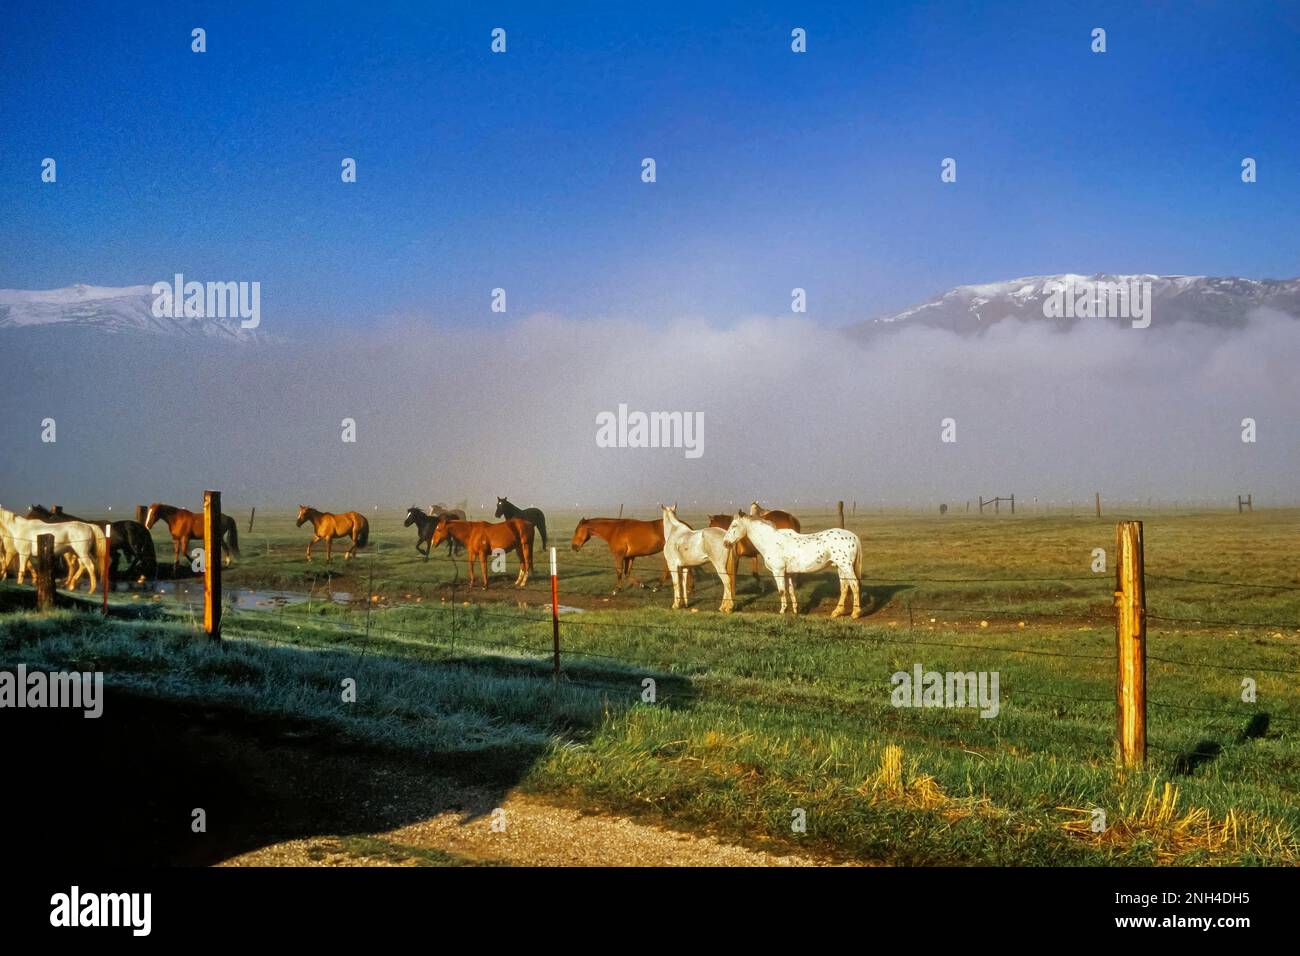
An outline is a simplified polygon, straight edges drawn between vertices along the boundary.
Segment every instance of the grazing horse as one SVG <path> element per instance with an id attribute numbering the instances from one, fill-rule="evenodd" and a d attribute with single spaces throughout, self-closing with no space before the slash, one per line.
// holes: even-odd
<path id="1" fill-rule="evenodd" d="M 432 548 L 430 541 L 435 530 L 441 514 L 446 514 L 450 518 L 455 518 L 456 513 L 461 516 L 454 520 L 464 520 L 464 512 L 451 512 L 445 510 L 439 515 L 425 513 L 415 507 L 409 507 L 403 526 L 407 527 L 413 524 L 417 526 L 417 541 L 415 546 L 416 550 L 429 560 Z M 452 537 L 448 542 L 448 552 L 449 558 L 463 549 L 460 543 Z"/>
<path id="2" fill-rule="evenodd" d="M 142 524 L 133 520 L 120 520 L 111 522 L 112 535 L 108 542 L 110 553 L 109 565 L 111 574 L 116 575 L 119 556 L 124 558 L 126 562 L 124 577 L 133 578 L 138 574 L 142 577 L 154 578 L 157 573 L 156 554 L 152 537 Z M 29 509 L 27 517 L 48 522 L 85 521 L 58 508 L 51 510 L 34 503 Z M 74 556 L 70 554 L 64 556 L 70 560 Z"/>
<path id="3" fill-rule="evenodd" d="M 739 559 L 747 557 L 751 559 L 751 572 L 761 593 L 763 589 L 760 573 L 760 555 L 756 548 L 746 539 L 741 538 L 732 549 L 733 560 L 730 567 L 734 585 L 734 576 Z M 760 509 L 758 516 L 770 521 L 779 529 L 789 529 L 797 532 L 801 531 L 801 525 L 798 519 L 788 512 L 777 510 L 763 511 L 756 501 L 751 506 L 751 516 L 756 508 Z M 727 514 L 710 515 L 709 528 L 729 529 L 733 517 Z"/>
<path id="4" fill-rule="evenodd" d="M 613 518 L 584 518 L 576 526 L 571 544 L 574 551 L 578 551 L 594 535 L 606 541 L 614 561 L 616 580 L 613 593 L 617 594 L 622 583 L 629 582 L 638 587 L 645 586 L 631 575 L 633 561 L 637 558 L 649 556 L 664 551 L 664 529 L 662 521 L 646 521 L 635 519 Z M 669 576 L 669 569 L 666 563 L 660 583 Z M 689 584 L 693 590 L 693 574 L 688 571 Z"/>
<path id="5" fill-rule="evenodd" d="M 522 519 L 532 524 L 540 532 L 544 551 L 548 546 L 548 536 L 543 512 L 537 508 L 520 509 L 511 503 L 506 498 L 498 497 L 495 517 L 508 520 L 515 519 Z"/>
<path id="6" fill-rule="evenodd" d="M 689 603 L 686 578 L 690 568 L 712 564 L 723 584 L 723 598 L 718 611 L 729 614 L 734 608 L 732 577 L 730 571 L 729 550 L 724 543 L 725 532 L 717 528 L 695 530 L 676 516 L 676 505 L 669 507 L 660 504 L 665 542 L 663 552 L 673 579 L 674 598 L 673 609 L 686 608 Z"/>
<path id="7" fill-rule="evenodd" d="M 174 553 L 173 571 L 178 568 L 182 554 L 187 556 L 190 539 L 195 537 L 203 539 L 203 514 L 162 503 L 154 502 L 148 508 L 144 524 L 146 530 L 151 529 L 160 517 L 167 526 L 173 541 Z M 219 536 L 223 561 L 228 566 L 240 555 L 236 522 L 232 516 L 222 513 Z"/>
<path id="8" fill-rule="evenodd" d="M 513 587 L 521 588 L 526 585 L 532 566 L 534 526 L 524 519 L 515 518 L 499 523 L 453 520 L 444 516 L 439 518 L 430 545 L 436 547 L 445 540 L 455 539 L 465 546 L 469 573 L 469 587 L 474 585 L 474 561 L 479 560 L 482 569 L 484 590 L 488 588 L 488 559 L 494 551 L 515 552 L 520 558 L 520 569 Z"/>
<path id="9" fill-rule="evenodd" d="M 27 571 L 27 567 L 37 554 L 37 537 L 46 533 L 54 537 L 54 556 L 58 557 L 71 552 L 77 556 L 78 569 L 66 588 L 73 590 L 82 574 L 88 574 L 91 594 L 97 589 L 97 565 L 107 546 L 103 529 L 96 525 L 75 520 L 53 523 L 22 517 L 0 507 L 0 537 L 3 537 L 6 551 L 16 553 L 18 561 L 18 582 L 21 583 Z M 35 581 L 35 568 L 31 573 Z"/>
<path id="10" fill-rule="evenodd" d="M 790 579 L 791 574 L 818 571 L 833 564 L 839 573 L 840 597 L 831 617 L 838 617 L 844 613 L 847 594 L 851 591 L 853 598 L 852 618 L 861 617 L 859 582 L 861 565 L 861 541 L 855 533 L 842 529 L 831 529 L 805 535 L 788 529 L 777 529 L 770 521 L 738 512 L 723 538 L 730 548 L 746 536 L 755 546 L 773 575 L 781 595 L 780 613 L 785 614 L 788 595 L 792 613 L 798 615 L 796 594 Z"/>
<path id="11" fill-rule="evenodd" d="M 327 545 L 327 564 L 332 560 L 332 540 L 342 537 L 350 537 L 353 542 L 344 555 L 345 561 L 354 557 L 358 549 L 367 545 L 369 530 L 368 521 L 363 514 L 354 511 L 340 514 L 322 512 L 305 505 L 300 505 L 295 525 L 300 527 L 310 519 L 313 527 L 313 535 L 307 546 L 306 557 L 309 562 L 312 557 L 312 548 L 317 541 L 325 540 Z"/>

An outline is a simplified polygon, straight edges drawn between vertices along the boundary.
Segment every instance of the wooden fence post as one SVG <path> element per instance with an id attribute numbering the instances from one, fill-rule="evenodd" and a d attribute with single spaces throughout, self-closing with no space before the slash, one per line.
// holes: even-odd
<path id="1" fill-rule="evenodd" d="M 1095 492 L 1096 510 L 1096 517 L 1100 519 L 1102 515 L 1100 501 L 1100 496 L 1099 492 Z"/>
<path id="2" fill-rule="evenodd" d="M 1013 493 L 1010 497 L 1010 511 L 1014 516 L 1015 510 L 1015 497 Z"/>
<path id="3" fill-rule="evenodd" d="M 1122 521 L 1116 525 L 1116 571 L 1117 581 L 1115 594 L 1117 650 L 1117 759 L 1125 768 L 1141 768 L 1146 758 L 1146 624 L 1143 541 L 1143 527 L 1141 521 Z"/>
<path id="4" fill-rule="evenodd" d="M 221 610 L 221 492 L 208 490 L 204 492 L 203 528 L 204 548 L 204 631 L 211 639 L 220 641 Z"/>
<path id="5" fill-rule="evenodd" d="M 560 670 L 560 633 L 558 609 L 558 595 L 557 562 L 556 547 L 550 548 L 551 574 L 552 613 L 553 620 L 554 678 L 558 681 Z"/>
<path id="6" fill-rule="evenodd" d="M 842 529 L 845 528 L 844 503 L 841 499 L 837 506 L 838 516 L 838 527 Z"/>
<path id="7" fill-rule="evenodd" d="M 253 507 L 250 513 L 250 517 L 248 531 L 250 534 L 253 530 L 256 509 L 257 508 Z"/>
<path id="8" fill-rule="evenodd" d="M 37 538 L 37 549 L 34 566 L 36 593 L 36 606 L 38 611 L 47 611 L 53 609 L 55 595 L 54 572 L 54 538 L 52 534 L 39 534 Z"/>

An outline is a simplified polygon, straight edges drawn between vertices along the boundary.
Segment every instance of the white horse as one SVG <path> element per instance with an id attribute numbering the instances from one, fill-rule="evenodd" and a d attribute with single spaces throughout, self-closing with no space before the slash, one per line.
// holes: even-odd
<path id="1" fill-rule="evenodd" d="M 729 549 L 742 538 L 748 538 L 758 552 L 773 575 L 781 595 L 780 613 L 785 614 L 788 599 L 793 614 L 798 614 L 797 599 L 790 575 L 819 571 L 833 564 L 839 573 L 840 597 L 831 617 L 844 615 L 847 595 L 852 591 L 853 605 L 851 618 L 861 617 L 860 595 L 861 541 L 857 534 L 844 529 L 833 529 L 807 534 L 776 528 L 770 521 L 738 512 L 724 536 L 724 542 Z"/>
<path id="2" fill-rule="evenodd" d="M 19 516 L 0 507 L 0 537 L 3 537 L 6 551 L 16 553 L 18 561 L 18 582 L 21 583 L 27 572 L 27 565 L 37 555 L 37 537 L 49 533 L 54 539 L 54 554 L 56 558 L 70 552 L 76 556 L 79 566 L 75 576 L 68 585 L 68 589 L 74 589 L 82 574 L 89 574 L 90 594 L 97 588 L 97 558 L 105 555 L 106 541 L 103 529 L 96 525 L 78 521 L 51 523 Z"/>
<path id="3" fill-rule="evenodd" d="M 731 576 L 728 572 L 728 548 L 724 543 L 725 532 L 718 528 L 692 529 L 676 516 L 676 506 L 668 507 L 661 504 L 664 538 L 663 554 L 673 581 L 674 596 L 673 609 L 686 608 L 688 604 L 687 580 L 689 569 L 711 563 L 723 584 L 723 599 L 718 611 L 730 614 L 734 606 Z"/>

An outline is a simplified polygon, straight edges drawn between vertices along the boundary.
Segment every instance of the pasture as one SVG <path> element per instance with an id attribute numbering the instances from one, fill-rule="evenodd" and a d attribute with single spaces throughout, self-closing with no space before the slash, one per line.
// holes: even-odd
<path id="1" fill-rule="evenodd" d="M 690 611 L 671 611 L 672 587 L 611 592 L 614 565 L 599 540 L 573 554 L 568 540 L 580 515 L 547 511 L 559 563 L 564 666 L 558 685 L 551 680 L 548 560 L 537 541 L 536 571 L 525 589 L 514 590 L 515 557 L 487 591 L 469 590 L 442 547 L 426 563 L 400 508 L 370 513 L 370 543 L 353 562 L 304 560 L 308 531 L 293 527 L 293 512 L 260 510 L 250 534 L 245 510 L 226 505 L 240 523 L 241 561 L 224 576 L 225 591 L 302 592 L 290 604 L 257 597 L 225 617 L 223 647 L 209 647 L 192 630 L 193 611 L 148 593 L 115 593 L 110 620 L 70 612 L 0 617 L 3 661 L 97 661 L 112 688 L 224 704 L 269 717 L 301 716 L 353 739 L 473 774 L 511 754 L 508 784 L 529 792 L 728 838 L 862 862 L 902 864 L 1293 864 L 1300 861 L 1300 684 L 1300 511 L 1132 514 L 1145 522 L 1149 652 L 1149 760 L 1145 771 L 1119 772 L 1113 762 L 1115 649 L 1112 569 L 1092 572 L 1095 547 L 1113 560 L 1115 517 L 870 514 L 849 522 L 863 540 L 863 618 L 829 618 L 840 589 L 833 572 L 807 576 L 798 584 L 799 618 L 781 617 L 770 574 L 760 594 L 742 561 L 733 615 L 718 614 L 721 585 L 711 572 L 698 574 Z M 969 708 L 907 708 L 891 704 L 891 675 L 920 665 L 927 671 L 998 673 L 1001 711 L 990 719 Z M 341 705 L 336 687 L 342 676 L 358 677 L 358 702 Z M 638 559 L 636 577 L 657 584 L 662 558 Z M 831 515 L 801 515 L 805 531 L 831 526 Z M 1256 682 L 1256 702 L 1241 700 L 1246 678 Z M 170 541 L 154 531 L 160 558 L 170 555 Z M 708 520 L 684 509 L 682 517 L 698 528 Z M 1106 828 L 1094 832 L 1095 810 L 1105 811 Z M 655 681 L 655 701 L 645 700 L 645 679 Z M 791 828 L 800 810 L 807 828 Z"/>

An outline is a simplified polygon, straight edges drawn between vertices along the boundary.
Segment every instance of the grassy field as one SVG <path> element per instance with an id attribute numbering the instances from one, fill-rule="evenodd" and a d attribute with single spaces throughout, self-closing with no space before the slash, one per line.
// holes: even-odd
<path id="1" fill-rule="evenodd" d="M 563 615 L 563 677 L 550 681 L 549 583 L 542 572 L 522 592 L 510 589 L 515 560 L 486 593 L 457 585 L 445 551 L 425 563 L 398 514 L 373 520 L 372 552 L 351 563 L 303 560 L 306 535 L 286 516 L 260 514 L 226 587 L 310 591 L 312 601 L 229 614 L 223 650 L 194 642 L 183 612 L 159 609 L 154 621 L 101 620 L 66 612 L 0 618 L 4 661 L 95 662 L 115 682 L 138 691 L 222 701 L 260 713 L 303 716 L 380 747 L 423 753 L 470 772 L 510 753 L 511 786 L 747 841 L 896 864 L 1293 864 L 1300 861 L 1300 689 L 1300 512 L 1263 510 L 1252 515 L 1155 513 L 1145 519 L 1150 649 L 1150 761 L 1145 772 L 1118 772 L 1113 763 L 1114 688 L 1113 573 L 1092 573 L 1093 548 L 1114 552 L 1114 520 L 1060 516 L 870 515 L 851 524 L 864 540 L 864 589 L 875 605 L 861 621 L 828 618 L 838 587 L 829 575 L 800 583 L 801 618 L 780 618 L 770 577 L 763 593 L 743 574 L 736 615 L 717 614 L 717 577 L 700 575 L 693 612 L 670 612 L 671 592 L 634 589 L 612 596 L 613 568 L 599 540 L 575 555 L 567 546 L 577 515 L 548 514 L 560 558 L 560 602 L 584 612 Z M 889 676 L 917 665 L 928 671 L 998 672 L 1002 709 L 990 720 L 969 709 L 893 707 Z M 149 596 L 116 595 L 121 613 L 148 610 Z M 339 702 L 340 675 L 358 679 L 357 704 Z M 1244 678 L 1257 682 L 1257 703 L 1241 701 Z M 645 559 L 637 576 L 657 580 L 658 559 Z M 1105 831 L 1088 828 L 1094 808 L 1106 812 Z M 796 810 L 806 811 L 806 833 L 790 827 Z M 646 677 L 656 681 L 656 701 L 642 699 Z M 325 600 L 330 591 L 351 594 L 351 601 Z"/>

